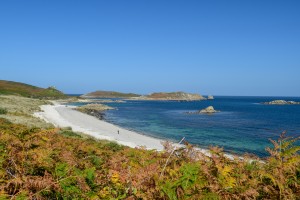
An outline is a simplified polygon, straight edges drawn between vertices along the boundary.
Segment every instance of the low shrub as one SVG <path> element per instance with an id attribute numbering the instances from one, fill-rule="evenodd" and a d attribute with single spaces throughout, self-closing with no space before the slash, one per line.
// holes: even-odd
<path id="1" fill-rule="evenodd" d="M 300 148 L 296 143 L 299 138 L 290 138 L 282 134 L 278 140 L 271 140 L 273 147 L 267 149 L 270 155 L 263 162 L 257 158 L 243 157 L 227 158 L 222 149 L 215 147 L 210 148 L 210 157 L 195 150 L 192 146 L 187 144 L 186 148 L 174 150 L 172 145 L 165 143 L 165 151 L 159 152 L 125 147 L 112 142 L 73 137 L 71 129 L 30 129 L 22 125 L 13 124 L 4 119 L 0 119 L 0 199 L 155 199 L 159 200 L 208 199 L 299 199 L 300 193 Z"/>
<path id="2" fill-rule="evenodd" d="M 7 114 L 7 110 L 3 108 L 0 108 L 0 114 Z"/>

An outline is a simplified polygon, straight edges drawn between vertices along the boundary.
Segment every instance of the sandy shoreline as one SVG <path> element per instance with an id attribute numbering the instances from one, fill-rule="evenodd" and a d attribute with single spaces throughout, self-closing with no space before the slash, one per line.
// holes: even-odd
<path id="1" fill-rule="evenodd" d="M 166 141 L 140 134 L 136 132 L 128 130 L 102 120 L 97 119 L 97 118 L 81 112 L 74 110 L 75 106 L 68 106 L 57 103 L 59 102 L 54 102 L 53 101 L 54 105 L 42 105 L 41 108 L 42 112 L 34 113 L 34 116 L 42 119 L 49 123 L 51 123 L 57 127 L 71 127 L 73 131 L 82 133 L 93 137 L 97 139 L 101 139 L 106 140 L 117 142 L 119 144 L 131 147 L 133 148 L 138 147 L 144 147 L 149 150 L 156 150 L 160 151 L 164 149 L 162 143 Z M 204 155 L 211 156 L 208 150 L 195 147 L 195 149 L 200 152 L 206 154 Z M 233 155 L 225 154 L 226 157 L 233 159 Z M 176 143 L 173 143 L 174 146 L 179 147 L 183 146 Z"/>
<path id="2" fill-rule="evenodd" d="M 112 124 L 105 121 L 100 120 L 94 117 L 80 112 L 72 109 L 74 107 L 54 103 L 54 105 L 45 105 L 41 106 L 42 112 L 38 112 L 33 115 L 37 117 L 45 120 L 45 121 L 53 124 L 57 127 L 71 127 L 73 131 L 80 132 L 84 133 L 97 139 L 103 139 L 117 142 L 117 143 L 131 147 L 136 147 L 143 146 L 147 149 L 163 150 L 162 140 L 150 137 L 131 131 L 125 129 Z"/>

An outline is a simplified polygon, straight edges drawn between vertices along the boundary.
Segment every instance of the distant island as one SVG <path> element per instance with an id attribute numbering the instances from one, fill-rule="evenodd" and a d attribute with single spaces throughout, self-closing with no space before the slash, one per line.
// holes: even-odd
<path id="1" fill-rule="evenodd" d="M 97 92 L 93 92 L 80 96 L 83 98 L 123 98 L 133 100 L 168 100 L 185 101 L 204 100 L 208 99 L 199 94 L 195 94 L 183 92 L 179 91 L 180 92 L 160 92 L 152 93 L 148 95 L 142 95 L 131 93 L 125 93 L 109 91 L 95 91 Z M 213 99 L 212 95 L 211 97 L 210 95 L 210 99 Z"/>
<path id="2" fill-rule="evenodd" d="M 299 106 L 300 102 L 291 101 L 279 100 L 274 100 L 269 102 L 264 102 L 261 104 L 270 105 L 296 105 L 298 104 Z"/>
<path id="3" fill-rule="evenodd" d="M 94 92 L 88 93 L 81 96 L 83 98 L 127 98 L 138 97 L 142 95 L 131 93 L 124 93 L 112 91 L 96 91 Z"/>
<path id="4" fill-rule="evenodd" d="M 185 101 L 204 100 L 206 100 L 206 98 L 199 94 L 195 94 L 183 92 L 156 92 L 158 93 L 154 93 L 136 98 L 134 99 L 141 100 L 168 100 Z"/>

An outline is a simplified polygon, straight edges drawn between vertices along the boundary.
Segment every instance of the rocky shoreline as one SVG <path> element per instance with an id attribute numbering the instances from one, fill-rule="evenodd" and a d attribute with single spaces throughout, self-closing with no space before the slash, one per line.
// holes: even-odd
<path id="1" fill-rule="evenodd" d="M 75 108 L 75 110 L 79 111 L 86 114 L 93 116 L 101 120 L 104 120 L 105 115 L 105 111 L 114 109 L 116 109 L 109 106 L 102 104 L 97 104 L 93 103 L 95 104 L 89 104 Z"/>

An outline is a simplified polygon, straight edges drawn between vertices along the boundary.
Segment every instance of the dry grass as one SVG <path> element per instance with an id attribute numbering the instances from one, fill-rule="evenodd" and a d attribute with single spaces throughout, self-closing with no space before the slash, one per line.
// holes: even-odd
<path id="1" fill-rule="evenodd" d="M 44 100 L 35 99 L 18 96 L 8 95 L 0 95 L 0 107 L 3 109 L 7 110 L 7 113 L 5 114 L 0 115 L 3 118 L 5 118 L 14 123 L 22 124 L 27 126 L 30 127 L 34 127 L 49 128 L 54 126 L 44 121 L 33 116 L 31 115 L 35 112 L 41 111 L 40 107 L 41 105 L 50 104 L 51 102 Z"/>

